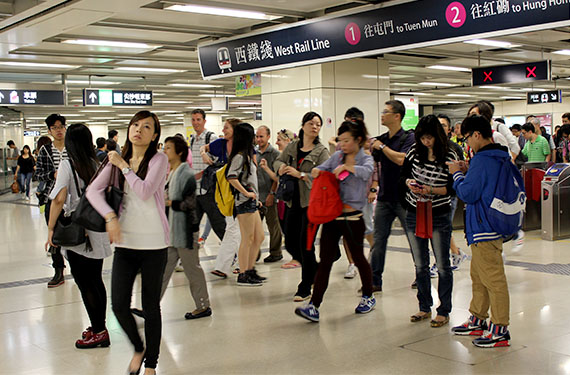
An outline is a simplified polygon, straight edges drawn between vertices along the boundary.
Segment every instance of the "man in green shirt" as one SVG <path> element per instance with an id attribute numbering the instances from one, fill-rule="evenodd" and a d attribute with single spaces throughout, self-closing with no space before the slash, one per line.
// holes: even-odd
<path id="1" fill-rule="evenodd" d="M 549 158 L 551 152 L 549 142 L 543 137 L 535 133 L 535 129 L 533 125 L 529 123 L 522 125 L 522 132 L 523 136 L 527 141 L 522 151 L 523 154 L 528 158 L 528 162 L 541 162 L 548 161 L 548 156 Z"/>

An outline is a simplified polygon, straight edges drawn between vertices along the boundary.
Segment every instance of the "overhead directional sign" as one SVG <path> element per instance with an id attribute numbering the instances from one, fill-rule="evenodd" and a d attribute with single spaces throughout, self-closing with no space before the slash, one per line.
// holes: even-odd
<path id="1" fill-rule="evenodd" d="M 11 90 L 0 90 L 0 105 L 64 105 L 64 92 L 60 90 Z"/>
<path id="2" fill-rule="evenodd" d="M 472 69 L 472 82 L 473 86 L 500 84 L 517 83 L 528 83 L 541 80 L 550 80 L 551 76 L 551 67 L 550 61 L 542 61 L 538 62 L 526 63 L 521 64 L 507 65 L 479 68 Z"/>
<path id="3" fill-rule="evenodd" d="M 527 104 L 534 104 L 555 103 L 562 103 L 562 94 L 561 90 L 554 90 L 556 91 L 536 92 L 527 92 Z"/>
<path id="4" fill-rule="evenodd" d="M 473 39 L 555 28 L 570 25 L 570 0 L 422 0 L 353 13 L 339 17 L 330 16 L 297 23 L 284 27 L 280 26 L 271 31 L 259 31 L 247 35 L 199 45 L 199 59 L 203 77 L 209 79 L 280 69 L 357 57 L 375 55 L 413 48 L 432 46 Z"/>
<path id="5" fill-rule="evenodd" d="M 152 106 L 152 91 L 128 90 L 93 89 L 84 89 L 83 96 L 83 105 L 86 106 Z"/>

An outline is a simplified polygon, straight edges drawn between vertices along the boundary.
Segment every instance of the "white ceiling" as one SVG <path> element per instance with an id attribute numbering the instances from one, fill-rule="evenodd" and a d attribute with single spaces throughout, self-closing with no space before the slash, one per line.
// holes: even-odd
<path id="1" fill-rule="evenodd" d="M 67 76 L 70 108 L 50 107 L 12 107 L 24 112 L 26 116 L 40 118 L 51 112 L 81 114 L 72 120 L 101 122 L 101 114 L 90 115 L 81 104 L 82 90 L 89 84 L 72 84 L 73 81 L 91 81 L 94 88 L 111 88 L 150 89 L 156 94 L 154 109 L 183 114 L 195 107 L 209 107 L 210 99 L 199 94 L 233 94 L 235 89 L 234 78 L 205 82 L 201 78 L 196 49 L 197 43 L 241 34 L 282 23 L 290 23 L 350 9 L 363 9 L 387 1 L 367 0 L 167 0 L 160 1 L 138 0 L 0 0 L 0 62 L 8 61 L 67 64 L 73 66 L 66 69 L 0 65 L 0 89 L 15 84 L 32 84 L 38 88 L 43 84 L 62 84 L 62 73 Z M 521 85 L 506 85 L 502 91 L 471 87 L 470 73 L 432 70 L 426 67 L 434 64 L 459 66 L 467 68 L 552 59 L 554 81 L 534 84 L 535 89 L 570 88 L 570 62 L 568 56 L 556 55 L 551 51 L 570 48 L 570 28 L 559 29 L 515 35 L 493 39 L 521 45 L 511 49 L 499 49 L 463 43 L 417 49 L 381 56 L 390 61 L 391 91 L 395 94 L 405 91 L 420 92 L 429 95 L 420 97 L 423 104 L 437 104 L 443 101 L 471 101 L 471 98 L 454 97 L 449 95 L 470 95 L 474 98 L 501 100 L 502 96 L 525 96 Z M 240 18 L 184 13 L 163 9 L 171 5 L 191 3 L 247 10 L 258 10 L 280 18 L 270 22 Z M 101 46 L 90 46 L 61 43 L 67 39 L 87 39 L 144 43 L 150 45 L 147 49 Z M 255 101 L 260 105 L 260 97 L 231 98 L 229 115 L 252 119 L 254 109 L 240 110 L 235 101 Z M 121 71 L 114 68 L 124 66 L 132 67 L 177 69 L 183 72 L 171 73 Z M 104 115 L 110 120 L 124 118 L 133 112 L 132 108 L 104 108 L 110 111 Z M 215 89 L 182 88 L 167 86 L 173 83 L 204 83 L 218 85 Z M 434 87 L 418 85 L 421 82 L 437 82 L 458 85 L 454 87 Z M 169 124 L 179 124 L 182 120 L 171 115 Z M 41 124 L 42 120 L 30 120 L 28 124 Z M 118 126 L 123 123 L 113 121 L 110 126 Z M 170 104 L 161 101 L 184 102 Z"/>

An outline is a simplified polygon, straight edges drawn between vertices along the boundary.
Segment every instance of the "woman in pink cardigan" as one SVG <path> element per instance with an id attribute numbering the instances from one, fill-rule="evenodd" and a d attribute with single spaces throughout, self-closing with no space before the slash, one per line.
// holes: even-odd
<path id="1" fill-rule="evenodd" d="M 112 277 L 112 307 L 118 321 L 133 345 L 135 352 L 128 368 L 129 374 L 138 374 L 144 359 L 145 365 L 145 375 L 154 375 L 158 359 L 161 336 L 161 327 L 160 296 L 162 280 L 167 259 L 167 246 L 169 242 L 169 229 L 165 211 L 165 185 L 168 161 L 166 156 L 157 150 L 160 133 L 160 124 L 157 116 L 149 111 L 140 111 L 130 120 L 127 139 L 122 152 L 124 158 L 114 151 L 108 153 L 109 163 L 87 189 L 86 195 L 91 204 L 106 219 L 106 228 L 111 242 L 115 244 Z M 146 350 L 137 329 L 135 320 L 130 310 L 130 305 L 133 285 L 139 268 L 141 270 L 143 311 L 145 315 L 145 332 Z M 125 192 L 120 211 L 116 212 L 107 204 L 104 193 L 109 181 L 112 168 L 119 168 L 122 173 L 120 183 Z"/>

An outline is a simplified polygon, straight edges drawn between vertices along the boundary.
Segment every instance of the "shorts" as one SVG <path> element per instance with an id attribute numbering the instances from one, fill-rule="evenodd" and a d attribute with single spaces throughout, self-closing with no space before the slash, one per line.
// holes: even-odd
<path id="1" fill-rule="evenodd" d="M 252 199 L 250 198 L 245 202 L 239 205 L 237 205 L 236 204 L 234 212 L 236 216 L 237 215 L 256 212 L 258 209 L 257 199 Z"/>
<path id="2" fill-rule="evenodd" d="M 364 223 L 365 225 L 365 235 L 367 235 L 372 234 L 374 230 L 373 223 L 373 203 L 366 203 L 366 204 L 362 210 Z"/>

